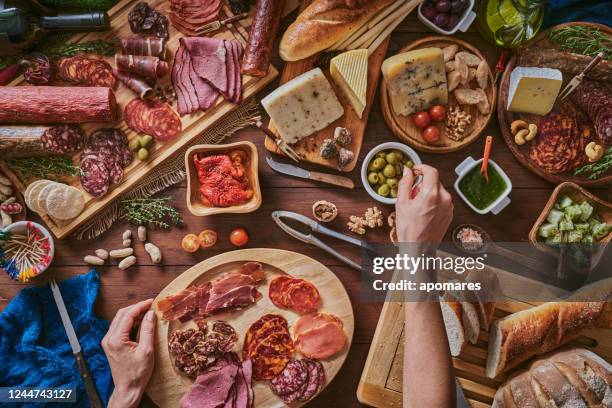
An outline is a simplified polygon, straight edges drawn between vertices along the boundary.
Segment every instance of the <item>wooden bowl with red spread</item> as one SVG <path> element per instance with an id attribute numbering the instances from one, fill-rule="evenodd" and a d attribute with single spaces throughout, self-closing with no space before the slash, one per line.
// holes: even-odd
<path id="1" fill-rule="evenodd" d="M 190 212 L 197 216 L 205 216 L 223 213 L 248 213 L 257 210 L 260 206 L 262 201 L 258 175 L 258 156 L 256 146 L 252 143 L 246 141 L 220 145 L 195 145 L 188 150 L 185 155 L 185 162 L 188 185 L 186 197 L 187 206 Z"/>

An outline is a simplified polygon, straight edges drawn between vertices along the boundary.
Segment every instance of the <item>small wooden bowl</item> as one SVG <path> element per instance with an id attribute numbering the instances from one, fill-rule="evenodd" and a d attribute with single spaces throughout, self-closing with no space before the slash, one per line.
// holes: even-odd
<path id="1" fill-rule="evenodd" d="M 258 175 L 258 155 L 256 146 L 252 142 L 245 141 L 228 144 L 216 145 L 207 144 L 196 145 L 187 150 L 185 157 L 185 164 L 187 175 L 187 188 L 186 201 L 189 211 L 196 216 L 205 216 L 224 213 L 247 213 L 255 211 L 260 207 L 262 200 Z M 200 153 L 225 153 L 237 149 L 242 149 L 249 155 L 249 165 L 247 169 L 248 177 L 254 193 L 252 198 L 247 202 L 239 205 L 227 207 L 210 207 L 203 204 L 201 200 L 199 191 L 200 183 L 193 159 L 194 155 Z"/>
<path id="2" fill-rule="evenodd" d="M 586 201 L 594 207 L 594 211 L 605 223 L 612 224 L 612 204 L 604 201 L 593 195 L 583 188 L 572 182 L 565 182 L 560 184 L 555 188 L 542 212 L 534 224 L 529 234 L 529 240 L 537 248 L 556 257 L 558 252 L 548 245 L 544 245 L 542 241 L 538 239 L 537 233 L 540 226 L 545 223 L 548 214 L 559 197 L 565 195 L 569 196 L 573 200 L 578 203 Z M 612 239 L 612 231 L 602 239 L 597 243 L 607 245 Z M 597 261 L 601 254 L 595 256 Z"/>

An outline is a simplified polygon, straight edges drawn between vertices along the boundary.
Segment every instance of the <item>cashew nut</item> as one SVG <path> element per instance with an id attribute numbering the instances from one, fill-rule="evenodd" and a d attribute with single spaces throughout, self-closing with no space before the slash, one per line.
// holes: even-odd
<path id="1" fill-rule="evenodd" d="M 604 154 L 604 146 L 600 145 L 595 142 L 592 142 L 588 143 L 585 149 L 585 153 L 588 158 L 589 162 L 595 162 L 602 158 Z"/>
<path id="2" fill-rule="evenodd" d="M 537 125 L 533 124 L 529 124 L 528 128 L 529 132 L 525 137 L 526 142 L 527 141 L 530 141 L 534 139 L 536 137 L 538 129 Z"/>
<path id="3" fill-rule="evenodd" d="M 522 120 L 516 120 L 511 123 L 511 134 L 515 135 L 520 129 L 524 129 L 528 128 L 528 124 L 526 121 Z"/>
<path id="4" fill-rule="evenodd" d="M 516 144 L 518 145 L 522 145 L 526 143 L 526 137 L 529 133 L 529 129 L 522 129 L 515 134 L 515 138 L 514 139 Z"/>

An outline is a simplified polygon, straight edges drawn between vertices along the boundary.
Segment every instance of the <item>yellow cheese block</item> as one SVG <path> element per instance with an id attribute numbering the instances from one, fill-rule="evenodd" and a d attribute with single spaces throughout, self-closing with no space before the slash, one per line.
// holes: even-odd
<path id="1" fill-rule="evenodd" d="M 348 98 L 351 105 L 356 112 L 359 118 L 361 118 L 367 102 L 366 98 L 367 88 L 368 66 L 368 49 L 350 50 L 333 58 L 330 62 L 330 73 L 334 81 Z"/>
<path id="2" fill-rule="evenodd" d="M 432 47 L 401 53 L 386 59 L 382 65 L 382 72 L 385 78 L 390 96 L 393 110 L 398 114 L 407 116 L 419 111 L 425 110 L 436 104 L 446 104 L 448 100 L 448 95 L 443 53 L 441 49 Z"/>
<path id="3" fill-rule="evenodd" d="M 556 69 L 532 67 L 516 67 L 512 72 L 510 78 L 507 110 L 513 112 L 528 113 L 540 115 L 546 115 L 552 110 L 562 85 L 562 72 Z"/>

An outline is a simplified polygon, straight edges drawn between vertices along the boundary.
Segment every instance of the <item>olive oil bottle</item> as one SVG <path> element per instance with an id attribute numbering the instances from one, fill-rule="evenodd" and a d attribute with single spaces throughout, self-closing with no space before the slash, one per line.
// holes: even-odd
<path id="1" fill-rule="evenodd" d="M 544 4 L 546 0 L 483 0 L 479 2 L 477 14 L 479 28 L 483 36 L 496 45 L 506 48 L 516 48 L 532 39 L 538 32 L 542 24 L 544 16 Z"/>

